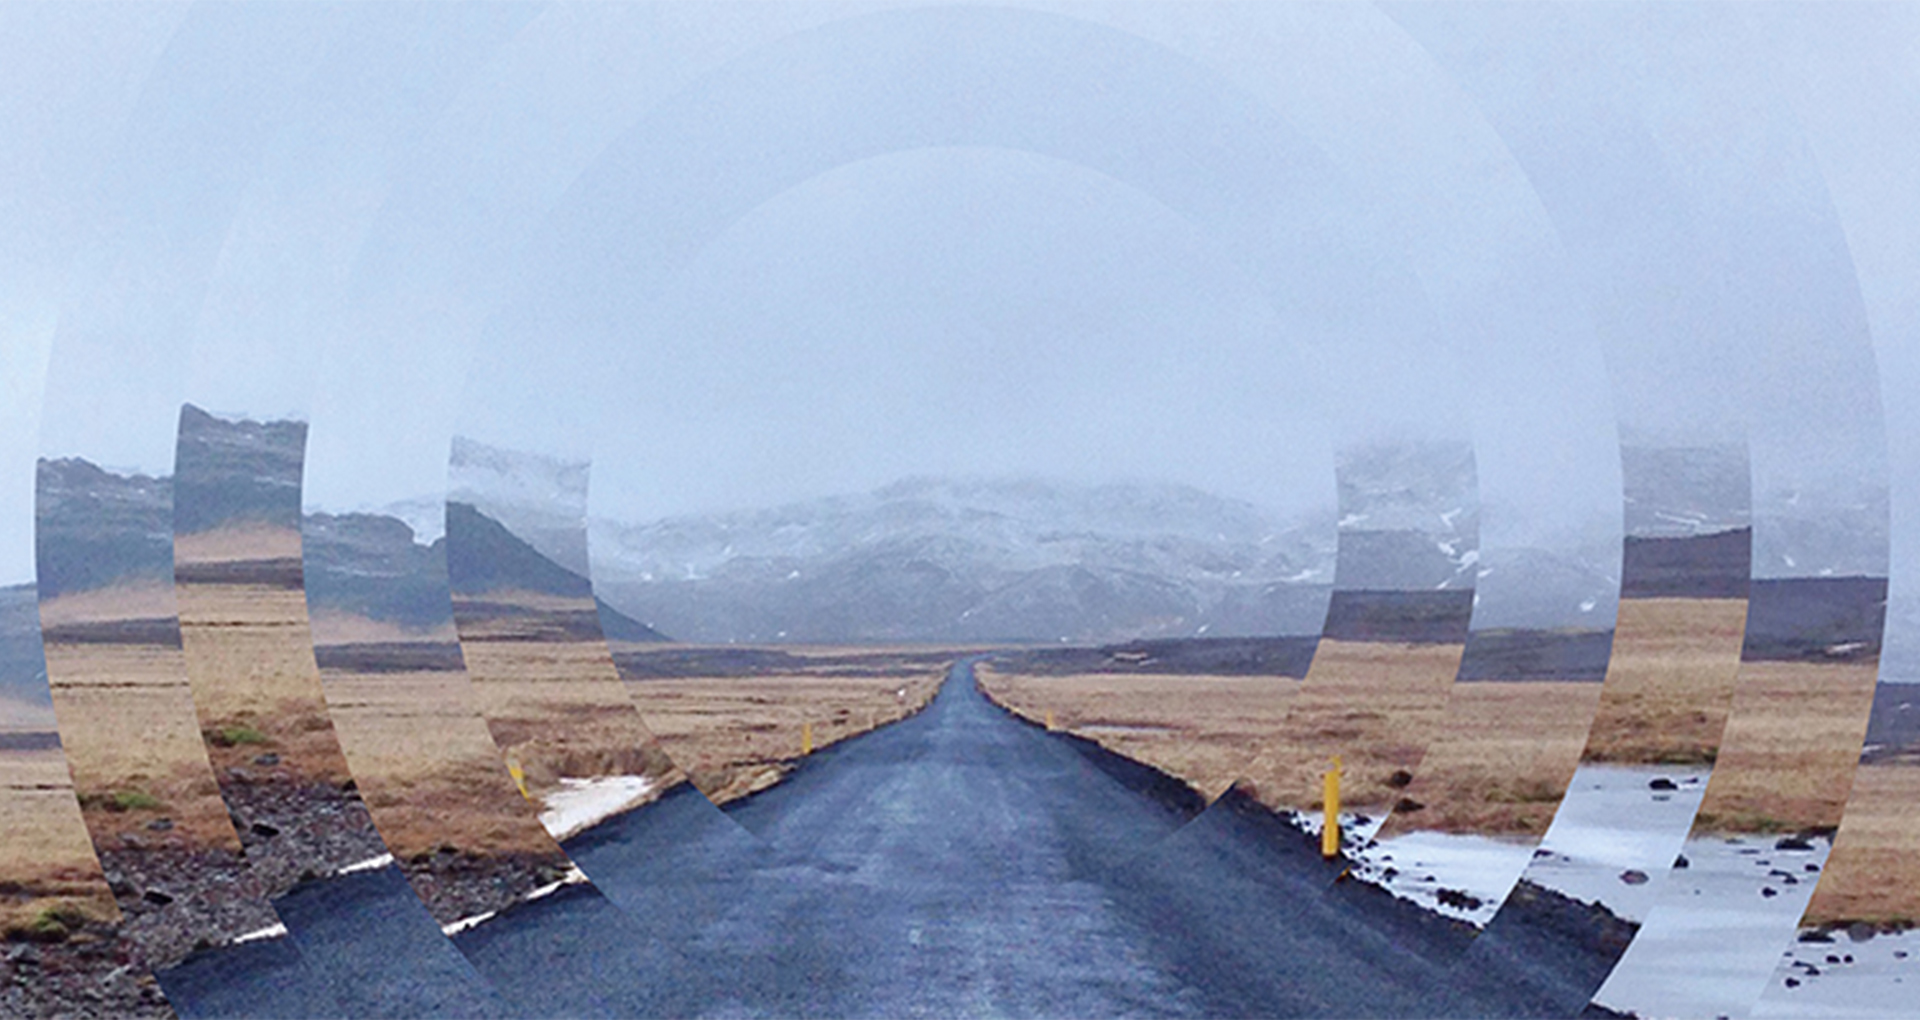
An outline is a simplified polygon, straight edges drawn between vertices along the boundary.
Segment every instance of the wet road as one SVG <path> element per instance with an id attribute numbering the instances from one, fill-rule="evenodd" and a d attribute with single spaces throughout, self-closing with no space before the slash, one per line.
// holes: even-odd
<path id="1" fill-rule="evenodd" d="M 1246 805 L 1223 802 L 1198 815 L 1090 746 L 1028 726 L 985 701 L 963 664 L 921 715 L 817 753 L 783 783 L 722 813 L 690 789 L 567 843 L 586 874 L 618 876 L 619 899 L 584 887 L 526 905 L 455 938 L 465 957 L 517 1013 L 624 1016 L 1449 1016 L 1522 1015 L 1553 1008 L 1554 996 L 1504 973 L 1498 957 L 1464 977 L 1450 966 L 1464 946 L 1462 928 L 1354 882 L 1335 885 L 1306 840 Z M 365 916 L 365 908 L 343 903 L 343 915 Z"/>

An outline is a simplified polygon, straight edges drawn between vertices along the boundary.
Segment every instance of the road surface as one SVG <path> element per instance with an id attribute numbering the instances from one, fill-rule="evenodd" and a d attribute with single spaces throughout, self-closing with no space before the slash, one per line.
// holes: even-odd
<path id="1" fill-rule="evenodd" d="M 1456 967 L 1467 942 L 1464 928 L 1355 882 L 1332 883 L 1311 842 L 1245 801 L 1225 800 L 1205 810 L 1164 779 L 1078 740 L 1032 727 L 986 701 L 964 662 L 922 714 L 814 754 L 782 784 L 721 812 L 689 788 L 568 842 L 567 850 L 609 893 L 586 885 L 522 906 L 455 938 L 464 956 L 512 1013 L 623 1016 L 1572 1016 L 1585 1002 L 1578 950 L 1526 933 L 1474 948 L 1472 967 Z M 343 900 L 336 928 L 371 912 Z M 327 950 L 303 941 L 309 959 Z"/>

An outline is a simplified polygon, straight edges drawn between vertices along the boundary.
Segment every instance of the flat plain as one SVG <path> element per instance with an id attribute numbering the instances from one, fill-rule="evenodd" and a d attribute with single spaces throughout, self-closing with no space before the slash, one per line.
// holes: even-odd
<path id="1" fill-rule="evenodd" d="M 990 699 L 1032 722 L 1044 725 L 1050 712 L 1056 728 L 1092 739 L 1109 749 L 1179 778 L 1212 800 L 1248 774 L 1249 768 L 1275 734 L 1283 731 L 1300 681 L 1291 677 L 1146 674 L 1080 674 L 1039 676 L 1003 673 L 984 663 L 975 668 L 979 686 Z"/>
<path id="2" fill-rule="evenodd" d="M 846 648 L 821 646 L 705 649 L 678 646 L 663 655 L 658 646 L 615 645 L 628 695 L 663 750 L 714 803 L 725 803 L 774 785 L 803 753 L 803 729 L 810 729 L 815 750 L 915 714 L 931 700 L 958 650 Z"/>

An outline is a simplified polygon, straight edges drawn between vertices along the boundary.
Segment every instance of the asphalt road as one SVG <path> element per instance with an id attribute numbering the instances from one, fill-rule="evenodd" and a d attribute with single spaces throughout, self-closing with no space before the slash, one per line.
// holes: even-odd
<path id="1" fill-rule="evenodd" d="M 521 907 L 455 938 L 460 951 L 514 1014 L 632 1016 L 1568 1016 L 1581 976 L 1562 977 L 1525 934 L 1476 960 L 1474 968 L 1455 968 L 1467 941 L 1464 928 L 1353 882 L 1334 883 L 1309 842 L 1246 802 L 1227 800 L 1205 809 L 1137 766 L 1017 720 L 983 699 L 963 664 L 922 714 L 815 754 L 780 785 L 720 812 L 690 788 L 569 842 L 566 849 L 596 882 Z M 375 921 L 366 902 L 342 896 L 336 925 Z M 418 1003 L 435 994 L 416 983 L 399 985 Z M 327 950 L 305 941 L 309 958 Z"/>

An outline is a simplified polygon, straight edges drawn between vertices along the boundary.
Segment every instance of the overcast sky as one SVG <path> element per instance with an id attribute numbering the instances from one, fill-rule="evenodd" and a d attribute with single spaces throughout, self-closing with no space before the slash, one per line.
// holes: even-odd
<path id="1" fill-rule="evenodd" d="M 0 7 L 0 211 L 0 370 L 0 581 L 31 576 L 31 457 L 80 455 L 117 467 L 166 472 L 180 400 L 227 412 L 310 417 L 308 504 L 345 510 L 438 492 L 455 430 L 503 445 L 594 459 L 593 511 L 628 518 L 870 487 L 902 474 L 956 471 L 1169 478 L 1291 510 L 1331 499 L 1333 448 L 1394 436 L 1474 441 L 1487 544 L 1550 544 L 1619 523 L 1619 426 L 1676 443 L 1749 438 L 1762 499 L 1830 493 L 1866 520 L 1888 474 L 1873 352 L 1889 394 L 1918 382 L 1911 178 L 1920 132 L 1874 126 L 1913 120 L 1917 26 L 1906 8 L 1676 9 L 1307 5 L 1031 4 L 965 10 L 777 4 L 515 6 L 275 5 L 101 9 L 11 3 Z M 1892 399 L 1896 479 L 1914 476 L 1913 413 Z"/>

